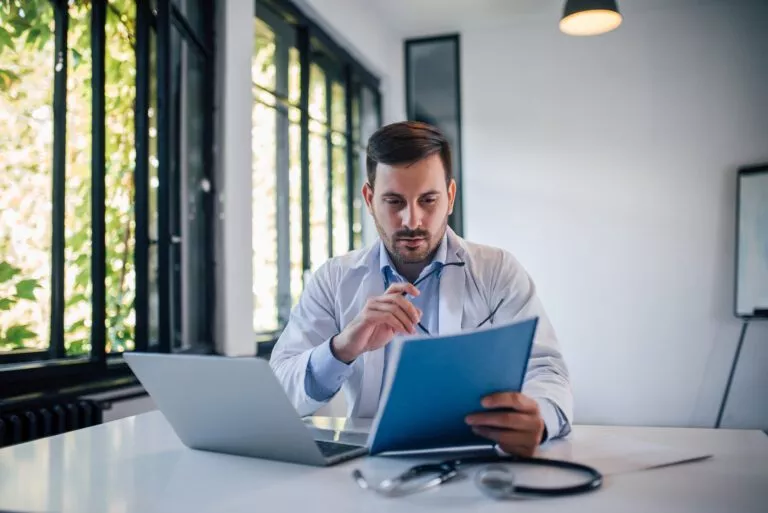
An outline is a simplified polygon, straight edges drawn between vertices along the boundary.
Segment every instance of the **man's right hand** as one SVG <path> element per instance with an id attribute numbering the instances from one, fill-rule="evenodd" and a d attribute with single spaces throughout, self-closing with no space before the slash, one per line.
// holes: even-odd
<path id="1" fill-rule="evenodd" d="M 404 297 L 404 293 L 414 296 L 419 295 L 419 290 L 410 283 L 397 283 L 390 286 L 383 295 L 368 299 L 364 308 L 352 322 L 340 333 L 331 340 L 331 350 L 335 357 L 345 363 L 350 363 L 363 353 L 381 348 L 391 341 L 398 334 L 412 334 L 416 332 L 416 327 L 423 313 Z"/>

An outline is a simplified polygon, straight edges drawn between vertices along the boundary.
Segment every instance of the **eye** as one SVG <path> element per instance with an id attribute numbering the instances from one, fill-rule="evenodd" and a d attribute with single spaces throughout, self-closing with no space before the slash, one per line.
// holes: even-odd
<path id="1" fill-rule="evenodd" d="M 422 203 L 429 204 L 433 204 L 437 201 L 437 197 L 433 196 L 429 196 L 429 197 L 422 198 Z"/>
<path id="2" fill-rule="evenodd" d="M 395 198 L 385 198 L 384 200 L 386 204 L 391 205 L 398 205 L 402 203 L 402 200 Z"/>

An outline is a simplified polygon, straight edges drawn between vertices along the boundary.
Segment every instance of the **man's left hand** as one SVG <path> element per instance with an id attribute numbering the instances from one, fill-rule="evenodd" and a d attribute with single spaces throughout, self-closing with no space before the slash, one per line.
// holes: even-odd
<path id="1" fill-rule="evenodd" d="M 491 411 L 472 414 L 466 417 L 466 421 L 477 435 L 496 441 L 504 452 L 521 456 L 532 456 L 542 440 L 545 427 L 544 422 L 540 414 L 538 404 L 535 400 L 521 393 L 511 392 L 502 392 L 486 396 L 482 402 L 482 406 L 488 409 L 505 411 Z"/>

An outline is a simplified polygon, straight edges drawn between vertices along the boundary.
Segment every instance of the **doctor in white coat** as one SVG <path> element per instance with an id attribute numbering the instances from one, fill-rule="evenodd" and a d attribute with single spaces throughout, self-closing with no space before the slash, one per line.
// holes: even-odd
<path id="1" fill-rule="evenodd" d="M 311 276 L 273 351 L 270 364 L 300 415 L 310 415 L 341 390 L 345 391 L 351 417 L 374 417 L 380 400 L 388 343 L 399 333 L 445 334 L 489 323 L 502 323 L 539 316 L 538 328 L 522 392 L 502 392 L 484 398 L 480 412 L 467 412 L 466 421 L 476 433 L 496 442 L 506 452 L 529 456 L 542 441 L 568 434 L 572 417 L 572 397 L 568 372 L 553 329 L 538 298 L 533 280 L 509 252 L 493 247 L 471 243 L 460 238 L 447 225 L 456 195 L 449 143 L 439 130 L 423 123 L 403 122 L 382 127 L 370 138 L 367 151 L 367 182 L 361 190 L 380 236 L 371 246 L 328 260 Z"/>

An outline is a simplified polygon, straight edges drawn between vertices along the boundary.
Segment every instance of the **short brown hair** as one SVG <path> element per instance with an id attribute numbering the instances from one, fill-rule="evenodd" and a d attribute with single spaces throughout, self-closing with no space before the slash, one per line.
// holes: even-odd
<path id="1" fill-rule="evenodd" d="M 376 168 L 379 163 L 387 165 L 403 165 L 417 162 L 439 152 L 445 171 L 446 182 L 448 185 L 453 178 L 452 159 L 450 145 L 444 134 L 437 128 L 426 123 L 414 121 L 406 121 L 389 124 L 380 128 L 370 137 L 367 148 L 366 168 L 369 185 L 373 187 L 376 175 Z"/>

